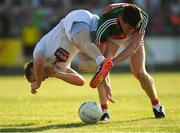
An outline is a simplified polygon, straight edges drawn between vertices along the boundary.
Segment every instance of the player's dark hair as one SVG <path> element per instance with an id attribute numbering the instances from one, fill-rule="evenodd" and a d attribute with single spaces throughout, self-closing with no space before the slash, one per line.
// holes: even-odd
<path id="1" fill-rule="evenodd" d="M 124 22 L 129 24 L 130 25 L 135 28 L 139 23 L 141 21 L 141 17 L 140 12 L 137 6 L 133 4 L 129 4 L 129 5 L 124 7 L 123 12 L 122 18 Z"/>
<path id="2" fill-rule="evenodd" d="M 31 82 L 30 79 L 30 75 L 32 74 L 31 70 L 33 67 L 33 61 L 31 61 L 27 63 L 24 68 L 24 72 L 26 79 L 30 82 Z"/>

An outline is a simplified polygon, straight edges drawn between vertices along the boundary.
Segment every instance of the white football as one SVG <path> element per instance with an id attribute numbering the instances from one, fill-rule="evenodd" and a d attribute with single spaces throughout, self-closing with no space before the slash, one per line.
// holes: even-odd
<path id="1" fill-rule="evenodd" d="M 102 115 L 102 110 L 100 106 L 94 101 L 88 101 L 86 102 L 85 102 L 79 107 L 78 114 L 81 120 L 85 123 L 95 123 L 100 120 L 100 119 Z"/>

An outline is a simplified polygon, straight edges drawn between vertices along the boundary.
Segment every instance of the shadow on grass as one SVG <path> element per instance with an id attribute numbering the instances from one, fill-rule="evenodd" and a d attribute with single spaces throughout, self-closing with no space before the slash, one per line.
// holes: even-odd
<path id="1" fill-rule="evenodd" d="M 12 126 L 18 126 L 20 127 L 9 128 L 9 126 L 6 128 L 2 128 L 1 127 L 0 132 L 37 132 L 53 129 L 62 129 L 75 128 L 87 126 L 92 125 L 94 124 L 85 124 L 81 122 L 77 122 L 79 123 L 62 124 L 48 125 L 37 127 L 23 127 L 26 126 L 30 126 L 35 124 L 31 124 L 15 125 Z M 154 119 L 153 117 L 149 117 L 147 118 L 142 118 L 129 120 L 123 121 L 125 120 L 120 121 L 116 121 L 112 122 L 111 121 L 107 122 L 100 122 L 96 124 L 102 124 L 117 123 L 124 123 L 133 122 L 147 120 Z"/>
<path id="2" fill-rule="evenodd" d="M 91 125 L 93 124 L 86 124 L 79 122 L 78 123 L 62 124 L 49 125 L 37 127 L 24 127 L 24 125 L 21 127 L 17 127 L 11 128 L 7 127 L 9 128 L 0 128 L 0 132 L 37 132 L 53 129 L 63 129 L 68 128 L 66 129 L 71 128 L 76 128 L 86 126 Z"/>
<path id="3" fill-rule="evenodd" d="M 37 125 L 35 123 L 22 123 L 22 124 L 5 125 L 4 127 L 13 127 L 14 126 L 14 127 L 32 126 L 32 125 Z M 1 128 L 0 131 L 1 131 Z M 3 127 L 3 126 L 2 126 Z"/>
<path id="4" fill-rule="evenodd" d="M 156 118 L 153 117 L 149 117 L 145 118 L 141 118 L 137 119 L 126 120 L 112 121 L 111 120 L 108 122 L 103 122 L 103 121 L 97 124 L 107 124 L 112 123 L 110 124 L 116 123 L 120 123 L 118 124 L 125 123 L 129 123 L 138 121 L 138 122 L 146 120 L 152 120 Z"/>
<path id="5" fill-rule="evenodd" d="M 112 123 L 123 123 L 134 122 L 138 121 L 151 120 L 156 119 L 153 117 L 149 117 L 145 118 L 142 118 L 129 120 L 116 121 Z"/>

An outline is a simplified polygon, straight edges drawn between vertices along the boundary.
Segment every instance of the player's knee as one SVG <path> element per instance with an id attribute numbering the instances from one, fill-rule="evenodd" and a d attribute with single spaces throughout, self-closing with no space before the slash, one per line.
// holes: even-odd
<path id="1" fill-rule="evenodd" d="M 143 71 L 135 71 L 134 73 L 133 71 L 133 75 L 139 80 L 142 80 L 146 78 L 147 76 L 147 72 Z"/>

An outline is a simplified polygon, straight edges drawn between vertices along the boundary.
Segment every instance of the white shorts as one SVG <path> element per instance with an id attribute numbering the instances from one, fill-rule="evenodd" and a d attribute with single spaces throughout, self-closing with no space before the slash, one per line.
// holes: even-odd
<path id="1" fill-rule="evenodd" d="M 79 50 L 76 46 L 72 41 L 70 41 L 65 32 L 64 26 L 63 23 L 64 20 L 61 20 L 57 26 L 47 34 L 43 37 L 37 45 L 34 52 L 34 53 L 38 52 L 36 51 L 43 50 L 46 60 L 52 64 L 61 71 L 64 71 L 67 70 L 65 69 L 70 67 L 72 61 L 78 52 Z M 35 58 L 35 53 L 34 55 Z"/>
<path id="2" fill-rule="evenodd" d="M 89 25 L 83 22 L 73 22 L 71 26 L 70 25 L 71 29 L 68 33 L 68 34 L 65 32 L 67 27 L 63 25 L 62 24 L 63 29 L 62 27 L 63 30 L 61 31 L 62 37 L 60 38 L 64 41 L 60 44 L 60 47 L 69 52 L 69 57 L 67 61 L 68 62 L 57 63 L 56 66 L 57 67 L 62 70 L 65 71 L 65 68 L 70 67 L 71 62 L 79 50 L 76 46 L 72 40 L 74 36 L 78 33 L 83 30 L 90 30 L 89 26 L 87 26 Z"/>

